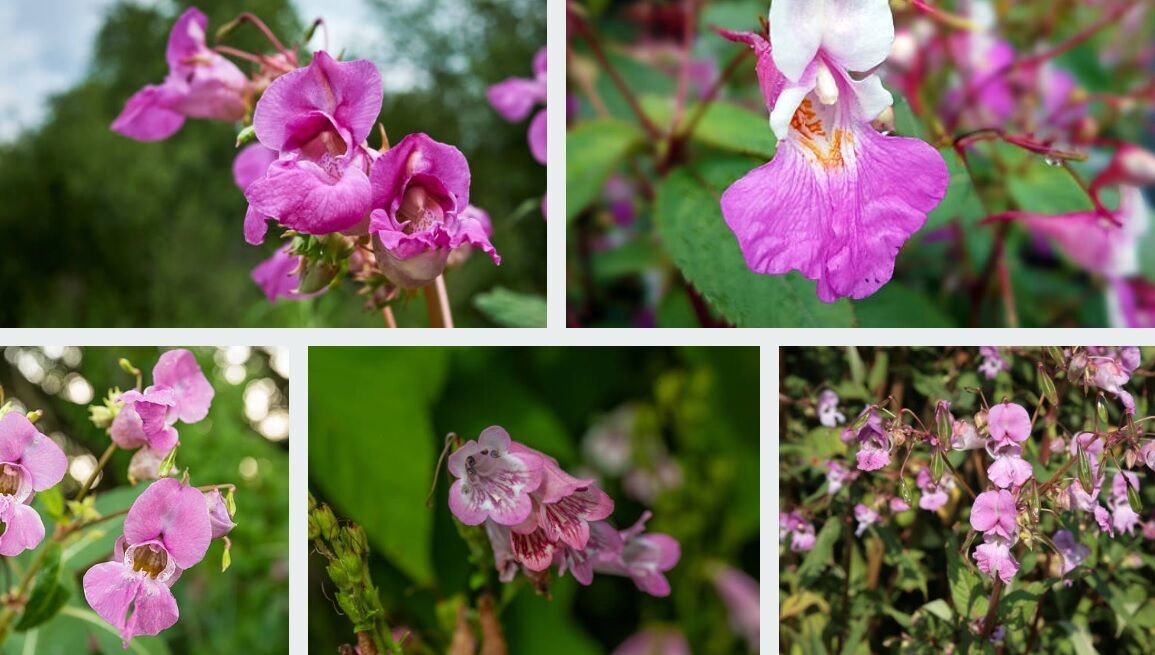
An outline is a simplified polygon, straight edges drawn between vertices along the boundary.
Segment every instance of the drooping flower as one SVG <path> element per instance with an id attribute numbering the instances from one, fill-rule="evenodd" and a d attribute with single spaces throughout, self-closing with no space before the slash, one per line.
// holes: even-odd
<path id="1" fill-rule="evenodd" d="M 874 293 L 891 279 L 897 252 L 944 196 L 948 182 L 947 166 L 938 152 L 921 140 L 878 134 L 870 124 L 893 100 L 874 74 L 855 80 L 849 72 L 865 72 L 884 62 L 895 34 L 887 0 L 848 3 L 841 0 L 776 0 L 770 8 L 770 41 L 757 34 L 723 33 L 728 38 L 751 45 L 758 58 L 756 69 L 778 143 L 774 158 L 730 186 L 721 197 L 722 215 L 736 236 L 750 270 L 765 274 L 784 274 L 794 269 L 817 282 L 817 296 L 826 303 L 842 297 L 863 298 Z"/>
<path id="2" fill-rule="evenodd" d="M 273 81 L 257 103 L 252 123 L 261 145 L 278 153 L 278 159 L 269 165 L 264 175 L 246 186 L 245 195 L 251 205 L 245 219 L 245 239 L 253 244 L 262 243 L 267 229 L 266 217 L 304 234 L 325 234 L 348 230 L 367 220 L 372 192 L 368 174 L 377 153 L 365 143 L 380 110 L 383 96 L 381 78 L 374 64 L 365 60 L 337 62 L 325 51 L 317 51 L 310 66 L 293 71 Z"/>
<path id="3" fill-rule="evenodd" d="M 827 495 L 834 495 L 847 483 L 852 481 L 857 478 L 858 474 L 856 470 L 849 469 L 838 462 L 833 460 L 826 460 L 827 472 L 827 480 L 828 484 Z"/>
<path id="4" fill-rule="evenodd" d="M 982 572 L 992 576 L 996 575 L 1005 583 L 1010 583 L 1018 571 L 1019 565 L 1010 551 L 1010 544 L 1003 540 L 994 540 L 980 545 L 976 548 L 974 556 L 977 567 Z"/>
<path id="5" fill-rule="evenodd" d="M 955 487 L 952 475 L 944 473 L 937 484 L 933 482 L 929 468 L 924 468 L 917 474 L 916 484 L 922 492 L 919 501 L 919 507 L 929 511 L 936 511 L 945 505 L 949 500 L 949 491 Z"/>
<path id="6" fill-rule="evenodd" d="M 173 421 L 178 420 L 187 424 L 199 422 L 206 417 L 216 392 L 205 376 L 193 354 L 185 349 L 174 349 L 161 354 L 153 369 L 153 381 L 159 387 L 167 387 L 173 391 L 174 403 L 169 410 L 167 418 Z"/>
<path id="7" fill-rule="evenodd" d="M 83 585 L 86 600 L 96 613 L 118 630 L 126 646 L 133 637 L 155 635 L 175 624 L 179 616 L 177 602 L 170 589 L 182 572 L 200 562 L 204 557 L 212 537 L 212 528 L 204 496 L 199 490 L 167 477 L 154 483 L 133 503 L 125 519 L 124 533 L 118 541 L 114 560 L 93 566 L 84 574 Z"/>
<path id="8" fill-rule="evenodd" d="M 38 430 L 27 417 L 17 411 L 11 411 L 0 417 L 0 525 L 0 555 L 15 556 L 40 544 L 44 537 L 45 529 L 39 515 L 29 504 L 34 493 L 44 491 L 59 483 L 67 470 L 67 457 L 58 445 Z"/>
<path id="9" fill-rule="evenodd" d="M 512 440 L 504 429 L 494 426 L 484 429 L 476 441 L 468 441 L 448 458 L 448 469 L 457 479 L 449 490 L 449 507 L 458 520 L 467 525 L 479 525 L 488 518 L 501 525 L 510 526 L 520 524 L 528 518 L 534 507 L 529 494 L 543 483 L 544 461 L 537 453 L 511 451 Z"/>
<path id="10" fill-rule="evenodd" d="M 672 627 L 650 627 L 642 630 L 630 637 L 613 651 L 612 655 L 691 655 L 691 650 L 689 644 L 680 630 Z"/>
<path id="11" fill-rule="evenodd" d="M 231 516 L 219 489 L 214 489 L 204 494 L 210 521 L 212 539 L 219 539 L 227 536 L 236 525 Z"/>
<path id="12" fill-rule="evenodd" d="M 1092 549 L 1076 541 L 1072 533 L 1066 530 L 1059 530 L 1053 535 L 1052 540 L 1062 556 L 1061 575 L 1065 576 L 1072 571 L 1090 555 Z M 1065 580 L 1063 584 L 1070 586 L 1071 580 Z"/>
<path id="13" fill-rule="evenodd" d="M 1010 442 L 1020 443 L 1029 438 L 1031 430 L 1031 419 L 1025 408 L 1015 403 L 1005 402 L 991 406 L 988 415 L 988 430 L 992 441 L 1002 444 Z"/>
<path id="14" fill-rule="evenodd" d="M 1118 471 L 1112 480 L 1111 492 L 1108 507 L 1111 512 L 1111 522 L 1115 532 L 1120 533 L 1132 534 L 1136 526 L 1140 524 L 1141 518 L 1131 506 L 1128 496 L 1128 486 L 1138 492 L 1139 487 L 1138 477 L 1130 471 Z"/>
<path id="15" fill-rule="evenodd" d="M 759 652 L 760 618 L 760 606 L 759 583 L 744 572 L 726 565 L 718 565 L 712 576 L 713 584 L 729 611 L 731 628 L 746 640 L 749 649 L 755 653 Z"/>
<path id="16" fill-rule="evenodd" d="M 791 550 L 795 552 L 805 552 L 812 549 L 816 540 L 815 529 L 812 523 L 804 518 L 799 512 L 779 512 L 780 542 L 784 541 L 787 537 L 791 538 Z"/>
<path id="17" fill-rule="evenodd" d="M 622 550 L 619 556 L 610 558 L 602 557 L 595 561 L 594 568 L 596 572 L 629 576 L 641 591 L 657 597 L 669 596 L 670 586 L 665 573 L 675 567 L 680 558 L 681 551 L 679 542 L 669 535 L 660 533 L 645 533 L 645 525 L 652 515 L 646 510 L 633 526 L 621 531 Z"/>
<path id="18" fill-rule="evenodd" d="M 1123 279 L 1117 279 L 1112 281 L 1107 294 L 1108 314 L 1111 328 L 1128 328 L 1132 327 L 1147 328 L 1155 327 L 1155 285 L 1139 275 Z"/>
<path id="19" fill-rule="evenodd" d="M 152 386 L 143 391 L 129 390 L 119 397 L 122 407 L 111 424 L 109 434 L 113 441 L 121 448 L 132 449 L 147 447 L 165 454 L 174 447 L 178 440 L 178 433 L 167 420 L 169 408 L 175 405 L 175 394 L 171 388 L 160 386 Z"/>
<path id="20" fill-rule="evenodd" d="M 1017 512 L 1014 495 L 1005 490 L 981 492 L 974 501 L 970 517 L 970 523 L 975 530 L 986 535 L 992 535 L 1009 541 L 1017 538 Z"/>
<path id="21" fill-rule="evenodd" d="M 817 406 L 817 411 L 820 423 L 825 426 L 833 428 L 846 422 L 845 415 L 838 411 L 839 398 L 836 392 L 827 388 L 820 393 Z"/>
<path id="22" fill-rule="evenodd" d="M 860 448 L 856 455 L 857 469 L 865 471 L 879 470 L 890 463 L 890 456 L 891 438 L 882 425 L 882 416 L 874 409 L 868 406 L 863 413 L 869 413 L 867 420 L 855 431 L 850 428 L 846 429 L 859 441 Z"/>
<path id="23" fill-rule="evenodd" d="M 534 78 L 512 77 L 489 87 L 486 94 L 490 103 L 503 118 L 510 122 L 519 122 L 527 118 L 537 104 L 544 106 L 531 120 L 528 134 L 528 141 L 531 153 L 538 162 L 543 164 L 547 163 L 547 141 L 546 137 L 547 111 L 545 107 L 547 96 L 547 61 L 546 48 L 542 47 L 535 55 L 533 61 Z"/>
<path id="24" fill-rule="evenodd" d="M 180 129 L 186 118 L 201 118 L 237 122 L 244 116 L 247 78 L 235 65 L 206 45 L 205 36 L 207 17 L 196 7 L 187 10 L 179 17 L 170 34 L 166 50 L 169 72 L 163 84 L 146 86 L 128 100 L 124 109 L 112 124 L 111 129 L 127 137 L 142 141 L 164 140 Z"/>
<path id="25" fill-rule="evenodd" d="M 1132 395 L 1122 387 L 1130 381 L 1131 375 L 1140 365 L 1140 350 L 1134 346 L 1092 346 L 1072 355 L 1068 368 L 1071 379 L 1080 380 L 1115 396 L 1123 403 L 1126 414 L 1134 414 L 1135 408 Z"/>

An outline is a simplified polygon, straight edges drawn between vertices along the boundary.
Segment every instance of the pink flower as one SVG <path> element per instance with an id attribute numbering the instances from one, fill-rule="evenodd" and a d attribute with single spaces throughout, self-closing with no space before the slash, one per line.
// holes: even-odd
<path id="1" fill-rule="evenodd" d="M 58 445 L 40 431 L 22 414 L 11 410 L 0 418 L 0 524 L 0 555 L 12 557 L 39 545 L 44 538 L 45 530 L 39 514 L 29 506 L 34 493 L 44 491 L 59 483 L 67 469 L 67 457 Z"/>
<path id="2" fill-rule="evenodd" d="M 1155 470 L 1155 440 L 1149 440 L 1144 443 L 1139 452 L 1144 462 L 1150 469 Z"/>
<path id="3" fill-rule="evenodd" d="M 817 406 L 817 411 L 820 423 L 825 426 L 832 428 L 844 423 L 846 420 L 844 415 L 837 409 L 839 401 L 839 397 L 834 391 L 827 389 L 820 393 Z"/>
<path id="4" fill-rule="evenodd" d="M 1110 502 L 1108 506 L 1111 511 L 1111 523 L 1115 532 L 1120 533 L 1132 534 L 1136 526 L 1140 524 L 1141 518 L 1130 505 L 1127 491 L 1128 485 L 1138 492 L 1139 486 L 1138 476 L 1129 471 L 1120 471 L 1113 477 L 1112 484 Z"/>
<path id="5" fill-rule="evenodd" d="M 860 443 L 860 448 L 856 455 L 857 469 L 865 471 L 871 471 L 881 469 L 890 463 L 890 453 L 891 439 L 882 426 L 881 416 L 874 408 L 867 407 L 863 413 L 869 413 L 868 419 L 858 428 L 856 432 L 849 428 L 844 433 L 844 440 L 847 432 L 852 435 Z"/>
<path id="6" fill-rule="evenodd" d="M 829 460 L 825 463 L 828 468 L 826 477 L 828 482 L 827 495 L 835 495 L 846 483 L 851 482 L 857 478 L 858 474 L 856 470 L 849 469 L 838 462 L 833 460 Z"/>
<path id="7" fill-rule="evenodd" d="M 186 349 L 173 349 L 162 354 L 153 368 L 153 381 L 159 387 L 166 387 L 172 390 L 175 403 L 168 410 L 167 419 L 171 421 L 179 420 L 187 424 L 199 422 L 207 416 L 215 391 L 205 376 L 193 354 Z"/>
<path id="8" fill-rule="evenodd" d="M 629 576 L 641 591 L 657 597 L 669 596 L 670 586 L 664 574 L 675 566 L 680 558 L 681 552 L 679 542 L 667 534 L 644 532 L 645 524 L 652 515 L 647 510 L 633 526 L 620 532 L 623 546 L 619 558 L 599 561 L 594 564 L 595 571 L 602 573 L 619 574 Z"/>
<path id="9" fill-rule="evenodd" d="M 174 391 L 167 387 L 150 386 L 143 393 L 135 390 L 124 392 L 119 399 L 122 406 L 111 424 L 109 434 L 113 441 L 121 448 L 130 449 L 147 447 L 159 452 L 168 453 L 178 442 L 178 433 L 167 420 L 169 409 L 176 404 Z"/>
<path id="10" fill-rule="evenodd" d="M 974 553 L 975 562 L 980 571 L 992 576 L 997 575 L 1005 583 L 1010 583 L 1020 567 L 1010 551 L 1010 546 L 1006 541 L 996 540 L 991 542 L 980 544 L 976 549 Z"/>
<path id="11" fill-rule="evenodd" d="M 302 257 L 291 254 L 291 245 L 286 245 L 278 250 L 268 259 L 257 265 L 251 272 L 252 279 L 262 290 L 270 303 L 275 303 L 279 299 L 300 299 L 314 297 L 324 292 L 325 288 L 317 293 L 304 294 L 297 291 L 301 282 L 300 266 Z"/>
<path id="12" fill-rule="evenodd" d="M 944 473 L 937 484 L 933 483 L 929 468 L 924 468 L 917 474 L 916 484 L 922 492 L 919 501 L 919 508 L 930 511 L 936 511 L 945 505 L 949 500 L 949 490 L 954 488 L 954 480 L 948 473 Z"/>
<path id="13" fill-rule="evenodd" d="M 954 420 L 952 427 L 951 448 L 957 451 L 969 450 L 985 448 L 987 444 L 987 439 L 978 435 L 977 431 L 973 422 L 962 419 Z"/>
<path id="14" fill-rule="evenodd" d="M 796 270 L 817 283 L 817 296 L 826 303 L 842 297 L 865 298 L 890 280 L 898 251 L 945 195 L 949 177 L 943 159 L 932 147 L 916 139 L 880 135 L 870 124 L 893 100 L 875 74 L 855 80 L 849 71 L 869 71 L 885 60 L 895 33 L 887 1 L 849 2 L 842 0 L 776 0 L 770 8 L 770 42 L 755 34 L 723 33 L 728 39 L 748 43 L 758 55 L 756 69 L 779 146 L 773 159 L 728 187 L 721 199 L 722 214 L 736 237 L 751 271 L 777 275 Z"/>
<path id="15" fill-rule="evenodd" d="M 264 176 L 250 183 L 244 191 L 251 206 L 245 220 L 245 237 L 251 243 L 262 243 L 266 230 L 265 217 L 273 218 L 288 228 L 307 234 L 325 234 L 352 229 L 367 218 L 372 192 L 368 173 L 377 153 L 364 143 L 379 113 L 383 96 L 380 74 L 370 61 L 336 62 L 325 51 L 317 51 L 310 66 L 293 71 L 273 81 L 257 103 L 252 123 L 261 145 L 278 153 L 278 159 L 269 166 Z"/>
<path id="16" fill-rule="evenodd" d="M 146 86 L 129 99 L 124 109 L 111 125 L 111 129 L 127 137 L 142 141 L 165 140 L 180 129 L 187 117 L 239 122 L 245 110 L 244 97 L 248 80 L 236 66 L 207 46 L 205 40 L 206 16 L 197 8 L 190 8 L 179 17 L 170 34 L 166 52 L 169 72 L 163 84 Z"/>
<path id="17" fill-rule="evenodd" d="M 212 539 L 219 539 L 228 535 L 236 525 L 226 506 L 222 495 L 218 489 L 214 489 L 203 494 L 207 506 L 210 523 Z"/>
<path id="18" fill-rule="evenodd" d="M 546 126 L 547 122 L 545 105 L 547 86 L 547 61 L 546 50 L 543 46 L 536 54 L 533 61 L 534 79 L 512 77 L 489 87 L 486 94 L 490 103 L 504 119 L 510 122 L 519 122 L 527 118 L 537 104 L 543 105 L 542 110 L 535 115 L 530 124 L 528 135 L 528 141 L 531 152 L 536 160 L 544 165 L 547 161 Z"/>
<path id="19" fill-rule="evenodd" d="M 475 213 L 467 212 L 470 180 L 469 164 L 458 148 L 435 141 L 424 134 L 411 134 L 380 157 L 373 165 L 371 175 L 373 190 L 371 205 L 373 209 L 369 226 L 379 267 L 393 283 L 403 288 L 416 288 L 428 284 L 443 272 L 450 252 L 465 245 L 481 248 L 498 265 L 501 260 L 489 240 L 487 228 Z"/>
<path id="20" fill-rule="evenodd" d="M 1091 385 L 1118 397 L 1127 413 L 1134 414 L 1135 408 L 1131 394 L 1121 387 L 1129 381 L 1132 374 L 1140 365 L 1140 353 L 1138 348 L 1134 346 L 1115 347 L 1109 346 L 1087 347 L 1087 370 Z"/>
<path id="21" fill-rule="evenodd" d="M 152 484 L 133 504 L 125 520 L 123 536 L 118 541 L 114 560 L 93 566 L 84 574 L 83 585 L 86 600 L 96 613 L 118 629 L 126 646 L 133 637 L 155 635 L 175 624 L 179 616 L 178 606 L 170 588 L 182 572 L 203 560 L 212 537 L 212 528 L 204 496 L 200 491 L 167 477 Z"/>
<path id="22" fill-rule="evenodd" d="M 757 653 L 759 649 L 760 621 L 760 605 L 759 582 L 742 571 L 725 565 L 719 565 L 715 571 L 713 577 L 714 586 L 728 609 L 730 617 L 730 624 L 736 633 L 744 637 L 751 651 Z"/>
<path id="23" fill-rule="evenodd" d="M 859 503 L 854 508 L 854 516 L 858 523 L 855 533 L 855 537 L 860 537 L 866 530 L 869 526 L 878 523 L 880 518 L 878 513 L 863 504 Z"/>
<path id="24" fill-rule="evenodd" d="M 1021 487 L 1025 482 L 1033 476 L 1033 465 L 1016 454 L 1009 454 L 996 459 L 987 470 L 988 478 L 998 487 L 1002 489 Z"/>
<path id="25" fill-rule="evenodd" d="M 984 346 L 980 347 L 979 354 L 981 361 L 978 367 L 978 371 L 984 375 L 989 380 L 995 379 L 1000 371 L 1005 370 L 1010 370 L 1010 365 L 1003 357 L 998 347 Z"/>
<path id="26" fill-rule="evenodd" d="M 981 492 L 973 503 L 970 519 L 970 523 L 975 530 L 989 536 L 994 536 L 1010 541 L 1017 539 L 1017 510 L 1014 496 L 1006 490 Z"/>
<path id="27" fill-rule="evenodd" d="M 511 452 L 511 437 L 504 429 L 494 426 L 484 429 L 476 441 L 468 441 L 449 457 L 448 470 L 458 479 L 452 485 L 449 492 L 450 510 L 465 525 L 479 525 L 488 518 L 501 525 L 516 525 L 526 520 L 534 508 L 529 494 L 542 484 L 544 463 L 540 455 L 529 452 Z"/>
<path id="28" fill-rule="evenodd" d="M 1066 530 L 1059 530 L 1053 535 L 1052 540 L 1063 557 L 1061 575 L 1065 576 L 1072 571 L 1092 553 L 1090 548 L 1076 541 L 1073 534 Z M 1069 586 L 1071 581 L 1065 579 L 1064 583 Z"/>
<path id="29" fill-rule="evenodd" d="M 1006 402 L 991 407 L 988 416 L 988 429 L 992 440 L 996 442 L 1011 442 L 1020 443 L 1029 438 L 1031 430 L 1031 419 L 1025 408 L 1020 405 Z"/>
<path id="30" fill-rule="evenodd" d="M 678 629 L 670 627 L 657 628 L 651 627 L 643 630 L 633 635 L 615 649 L 611 655 L 691 655 L 691 649 L 685 637 Z"/>
<path id="31" fill-rule="evenodd" d="M 1148 328 L 1155 327 L 1155 285 L 1140 276 L 1134 276 L 1129 278 L 1112 280 L 1107 296 L 1109 318 L 1111 327 L 1121 328 L 1136 327 Z"/>

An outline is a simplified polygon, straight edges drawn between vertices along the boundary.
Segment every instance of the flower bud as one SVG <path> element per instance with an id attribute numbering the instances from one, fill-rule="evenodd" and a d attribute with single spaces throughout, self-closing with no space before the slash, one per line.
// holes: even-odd
<path id="1" fill-rule="evenodd" d="M 233 521 L 222 495 L 217 488 L 205 493 L 205 497 L 209 515 L 212 538 L 217 539 L 222 538 L 229 534 L 236 525 Z"/>
<path id="2" fill-rule="evenodd" d="M 97 429 L 107 429 L 111 425 L 115 415 L 113 411 L 106 406 L 100 405 L 89 406 L 89 419 Z"/>
<path id="3" fill-rule="evenodd" d="M 988 412 L 985 408 L 975 414 L 974 419 L 975 428 L 980 436 L 989 436 L 988 425 Z"/>
<path id="4" fill-rule="evenodd" d="M 899 478 L 899 494 L 904 501 L 909 504 L 914 501 L 914 495 L 904 475 Z"/>

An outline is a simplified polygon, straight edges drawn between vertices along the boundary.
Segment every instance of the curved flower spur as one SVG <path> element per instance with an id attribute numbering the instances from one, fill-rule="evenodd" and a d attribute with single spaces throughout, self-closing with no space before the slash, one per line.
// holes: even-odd
<path id="1" fill-rule="evenodd" d="M 858 299 L 870 296 L 890 280 L 898 252 L 909 237 L 925 223 L 926 216 L 943 198 L 950 180 L 945 163 L 935 148 L 917 139 L 880 134 L 871 124 L 893 101 L 877 75 L 851 76 L 873 69 L 885 61 L 895 37 L 888 0 L 775 0 L 769 11 L 769 39 L 758 33 L 721 32 L 727 39 L 748 44 L 757 56 L 756 71 L 779 148 L 770 162 L 753 170 L 728 188 L 721 198 L 722 215 L 736 236 L 748 266 L 755 272 L 776 275 L 796 270 L 817 283 L 817 296 L 826 303 L 845 297 Z"/>
<path id="2" fill-rule="evenodd" d="M 664 574 L 676 565 L 681 555 L 679 542 L 668 535 L 644 531 L 651 514 L 647 510 L 632 527 L 618 531 L 608 520 L 614 509 L 614 501 L 591 480 L 576 478 L 561 468 L 554 458 L 512 440 L 504 429 L 495 425 L 482 431 L 477 440 L 463 441 L 451 434 L 446 448 L 457 447 L 448 460 L 448 471 L 456 478 L 449 490 L 448 506 L 462 526 L 462 534 L 471 545 L 482 544 L 491 552 L 500 582 L 512 582 L 520 570 L 542 594 L 548 590 L 548 569 L 555 565 L 560 576 L 569 571 L 581 585 L 591 585 L 594 573 L 630 577 L 639 590 L 654 596 L 668 596 L 671 588 Z M 473 533 L 472 526 L 483 526 L 485 530 Z"/>
<path id="3" fill-rule="evenodd" d="M 207 16 L 191 7 L 175 23 L 166 53 L 171 70 L 163 85 L 146 87 L 131 98 L 111 129 L 136 140 L 151 141 L 172 137 L 188 117 L 244 123 L 236 143 L 241 149 L 233 164 L 234 179 L 249 203 L 243 225 L 244 240 L 253 245 L 264 243 L 270 219 L 283 227 L 287 243 L 251 272 L 270 302 L 316 296 L 349 277 L 389 326 L 396 326 L 390 304 L 406 293 L 424 289 L 432 326 L 453 327 L 443 276 L 446 269 L 460 264 L 477 248 L 499 265 L 501 260 L 490 240 L 492 229 L 485 211 L 468 205 L 470 178 L 468 161 L 458 149 L 419 133 L 408 135 L 393 149 L 378 119 L 383 99 L 382 79 L 375 64 L 367 60 L 339 61 L 323 48 L 315 51 L 308 65 L 300 68 L 296 48 L 286 48 L 260 19 L 246 12 L 216 32 L 218 41 L 244 22 L 258 27 L 277 51 L 272 54 L 247 52 L 223 45 L 206 45 Z M 544 110 L 530 131 L 530 145 L 544 150 Z M 254 69 L 248 77 L 224 55 L 254 63 Z M 367 141 L 377 123 L 382 145 L 374 149 Z M 544 101 L 544 69 L 535 82 L 543 90 L 530 102 Z M 317 20 L 306 35 L 306 42 L 324 21 Z"/>

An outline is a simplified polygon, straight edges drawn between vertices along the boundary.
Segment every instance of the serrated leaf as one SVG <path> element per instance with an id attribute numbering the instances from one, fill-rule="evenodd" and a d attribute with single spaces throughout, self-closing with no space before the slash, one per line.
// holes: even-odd
<path id="1" fill-rule="evenodd" d="M 499 286 L 487 292 L 479 294 L 474 299 L 474 306 L 494 323 L 503 327 L 520 328 L 544 328 L 547 323 L 547 311 L 546 300 L 542 297 L 530 294 L 518 293 Z"/>
<path id="2" fill-rule="evenodd" d="M 580 123 L 567 132 L 566 141 L 566 213 L 567 221 L 571 220 L 594 201 L 601 193 L 606 181 L 620 163 L 630 152 L 644 143 L 644 135 L 639 129 L 625 122 L 613 120 L 598 120 Z"/>
<path id="3" fill-rule="evenodd" d="M 750 270 L 746 265 L 734 235 L 725 224 L 719 202 L 720 191 L 758 164 L 744 158 L 705 161 L 694 171 L 680 169 L 669 176 L 659 187 L 655 214 L 658 231 L 665 248 L 688 281 L 728 320 L 740 327 L 849 327 L 854 325 L 853 311 L 849 302 L 844 299 L 832 304 L 821 303 L 816 296 L 815 284 L 795 272 L 780 276 L 761 275 Z"/>

